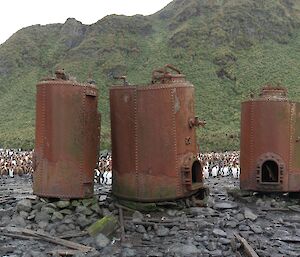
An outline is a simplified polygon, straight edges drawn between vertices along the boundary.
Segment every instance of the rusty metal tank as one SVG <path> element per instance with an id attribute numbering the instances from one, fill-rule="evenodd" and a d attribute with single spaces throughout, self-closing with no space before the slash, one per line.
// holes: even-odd
<path id="1" fill-rule="evenodd" d="M 195 116 L 194 103 L 194 86 L 185 80 L 185 76 L 178 70 L 169 64 L 163 68 L 153 71 L 152 84 L 135 86 L 129 85 L 124 79 L 124 85 L 115 85 L 110 88 L 110 104 L 112 148 L 112 160 L 113 177 L 112 192 L 117 197 L 140 202 L 155 202 L 185 197 L 203 189 L 202 168 L 197 156 L 196 132 L 195 128 L 203 123 Z"/>
<path id="2" fill-rule="evenodd" d="M 98 100 L 98 91 L 94 85 L 88 84 L 81 84 L 67 79 L 63 71 L 56 71 L 56 79 L 47 79 L 37 84 L 36 105 L 36 123 L 33 184 L 33 193 L 40 196 L 69 199 L 72 198 L 87 198 L 93 195 L 93 188 L 94 170 L 97 162 L 99 149 L 100 131 L 100 115 L 97 110 Z"/>
<path id="3" fill-rule="evenodd" d="M 287 89 L 280 87 L 265 86 L 262 90 L 258 98 L 253 98 L 242 103 L 241 120 L 241 136 L 240 163 L 241 167 L 240 184 L 241 189 L 248 190 L 270 192 L 291 192 L 300 191 L 300 103 L 289 101 L 287 97 Z"/>

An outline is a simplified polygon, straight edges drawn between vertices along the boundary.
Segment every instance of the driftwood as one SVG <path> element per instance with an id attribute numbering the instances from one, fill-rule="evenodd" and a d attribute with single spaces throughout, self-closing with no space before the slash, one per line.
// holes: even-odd
<path id="1" fill-rule="evenodd" d="M 286 208 L 263 208 L 259 210 L 263 211 L 290 211 L 290 209 Z"/>
<path id="2" fill-rule="evenodd" d="M 136 202 L 124 200 L 119 200 L 119 204 L 120 204 L 129 208 L 130 209 L 134 210 L 133 211 L 137 210 L 139 211 L 148 212 L 157 211 L 158 209 L 157 205 L 154 203 L 146 203 Z"/>
<path id="3" fill-rule="evenodd" d="M 148 219 L 144 219 L 141 221 L 149 222 L 158 223 L 162 225 L 168 224 L 172 224 L 176 223 L 181 222 L 181 219 L 180 218 L 168 219 L 164 219 L 150 218 L 146 218 Z M 191 218 L 187 218 L 186 221 L 189 222 L 201 222 L 201 220 L 199 219 Z M 209 216 L 213 217 L 216 215 L 206 215 Z M 194 217 L 193 215 L 192 217 Z"/>
<path id="4" fill-rule="evenodd" d="M 2 196 L 1 198 L 0 196 L 0 204 L 7 203 L 5 202 L 11 201 L 15 201 L 16 200 L 15 197 L 6 196 Z"/>
<path id="5" fill-rule="evenodd" d="M 88 232 L 84 231 L 80 231 L 82 232 L 74 233 L 66 234 L 59 237 L 59 238 L 63 239 L 67 239 L 71 238 L 80 237 L 88 235 Z"/>
<path id="6" fill-rule="evenodd" d="M 73 256 L 79 252 L 76 250 L 70 250 L 58 249 L 60 250 L 55 250 L 47 252 L 47 254 L 55 256 Z"/>
<path id="7" fill-rule="evenodd" d="M 288 237 L 276 238 L 272 238 L 272 240 L 277 240 L 285 242 L 296 243 L 300 243 L 300 237 L 296 236 L 292 237 L 290 237 L 286 236 Z"/>
<path id="8" fill-rule="evenodd" d="M 70 241 L 56 237 L 52 236 L 49 234 L 45 232 L 40 232 L 32 230 L 22 228 L 6 227 L 0 227 L 0 234 L 7 233 L 11 235 L 17 236 L 27 236 L 34 237 L 34 239 L 41 240 L 60 245 L 67 247 L 71 249 L 78 250 L 82 252 L 86 253 L 93 250 L 93 248 L 80 244 Z M 24 237 L 24 239 L 29 239 L 28 237 L 26 238 Z"/>
<path id="9" fill-rule="evenodd" d="M 173 219 L 169 219 L 153 218 L 145 218 L 141 220 L 144 222 L 160 223 L 164 224 L 165 223 L 174 223 L 180 221 L 180 219 L 178 218 Z M 129 217 L 127 216 L 123 218 L 126 219 L 124 220 L 131 221 L 132 219 L 132 217 Z"/>
<path id="10" fill-rule="evenodd" d="M 132 246 L 136 247 L 140 247 L 142 248 L 145 247 L 143 248 L 148 247 L 158 247 L 157 244 L 147 244 L 146 241 L 140 244 L 135 244 Z"/>
<path id="11" fill-rule="evenodd" d="M 133 221 L 127 221 L 133 223 L 135 225 L 151 226 L 155 226 L 160 224 L 158 223 L 154 222 L 142 221 L 135 221 L 131 220 Z M 164 227 L 169 227 L 171 228 L 178 225 L 178 221 L 177 223 L 161 223 L 161 225 L 166 226 Z"/>
<path id="12" fill-rule="evenodd" d="M 252 247 L 249 244 L 246 240 L 247 239 L 245 239 L 235 232 L 233 233 L 234 235 L 241 244 L 242 244 L 246 254 L 250 257 L 259 257 Z"/>
<path id="13" fill-rule="evenodd" d="M 144 224 L 137 224 L 142 222 L 146 224 L 144 225 L 149 225 L 150 226 L 155 224 L 158 225 L 162 225 L 168 227 L 168 226 L 171 227 L 178 225 L 181 220 L 180 218 L 168 219 L 149 218 L 143 219 L 140 221 L 136 221 L 132 220 L 132 217 L 124 217 L 124 219 L 128 222 L 136 223 L 137 226 L 138 225 L 142 225 Z M 198 222 L 202 220 L 189 218 L 185 221 L 188 222 Z"/>
<path id="14" fill-rule="evenodd" d="M 180 220 L 178 219 L 161 219 L 150 218 L 143 220 L 147 222 L 162 223 L 172 223 L 177 222 Z"/>
<path id="15" fill-rule="evenodd" d="M 296 212 L 300 212 L 300 206 L 298 205 L 294 205 L 292 206 L 288 206 L 288 209 Z"/>
<path id="16" fill-rule="evenodd" d="M 134 212 L 135 210 L 125 206 L 118 203 L 115 203 L 114 205 L 119 208 L 121 208 L 125 210 L 130 212 Z"/>
<path id="17" fill-rule="evenodd" d="M 2 232 L 0 232 L 1 235 L 8 237 L 14 238 L 27 240 L 31 240 L 38 239 L 38 237 L 33 236 L 29 236 L 25 235 L 17 234 L 6 232 L 8 233 Z"/>

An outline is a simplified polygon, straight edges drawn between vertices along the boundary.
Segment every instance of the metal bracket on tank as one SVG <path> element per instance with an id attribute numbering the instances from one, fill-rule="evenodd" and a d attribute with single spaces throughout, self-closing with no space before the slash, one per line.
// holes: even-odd
<path id="1" fill-rule="evenodd" d="M 199 119 L 196 115 L 194 118 L 190 118 L 188 122 L 190 128 L 202 126 L 200 127 L 204 127 L 206 125 L 206 121 L 204 120 L 205 121 L 199 120 Z"/>
<path id="2" fill-rule="evenodd" d="M 180 81 L 184 80 L 185 76 L 182 74 L 181 74 L 180 70 L 176 68 L 172 65 L 171 64 L 167 64 L 162 68 L 153 70 L 152 75 L 152 84 L 162 84 L 167 83 L 174 82 L 179 79 Z M 176 72 L 178 74 L 171 73 L 169 70 Z"/>
<path id="3" fill-rule="evenodd" d="M 117 80 L 123 80 L 123 85 L 125 86 L 129 85 L 128 80 L 127 82 L 127 77 L 125 76 L 114 76 L 113 78 Z"/>
<path id="4" fill-rule="evenodd" d="M 191 138 L 192 137 L 186 137 L 185 139 L 185 143 L 186 145 L 190 145 L 192 143 Z"/>
<path id="5" fill-rule="evenodd" d="M 56 79 L 67 80 L 69 79 L 64 69 L 58 69 L 55 71 Z"/>
<path id="6" fill-rule="evenodd" d="M 89 89 L 87 89 L 85 93 L 85 95 L 89 96 L 96 97 L 97 95 L 96 91 Z"/>

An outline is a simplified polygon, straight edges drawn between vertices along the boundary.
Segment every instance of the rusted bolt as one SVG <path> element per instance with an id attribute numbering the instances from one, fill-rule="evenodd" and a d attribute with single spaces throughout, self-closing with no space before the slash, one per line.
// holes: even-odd
<path id="1" fill-rule="evenodd" d="M 67 80 L 68 78 L 64 70 L 65 69 L 58 69 L 55 71 L 56 79 L 58 79 Z"/>
<path id="2" fill-rule="evenodd" d="M 188 121 L 190 128 L 195 127 L 200 127 L 198 126 L 204 127 L 206 125 L 206 121 L 199 120 L 199 119 L 196 115 L 196 117 L 189 119 L 189 123 Z"/>
<path id="3" fill-rule="evenodd" d="M 113 78 L 117 80 L 123 80 L 123 85 L 128 85 L 128 82 L 126 76 L 114 76 Z"/>
<path id="4" fill-rule="evenodd" d="M 186 137 L 185 139 L 185 143 L 186 145 L 190 145 L 191 143 L 191 138 L 190 137 Z"/>

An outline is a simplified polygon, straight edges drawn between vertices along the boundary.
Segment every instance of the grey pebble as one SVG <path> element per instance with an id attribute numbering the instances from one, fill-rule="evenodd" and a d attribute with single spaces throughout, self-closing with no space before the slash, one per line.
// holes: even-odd
<path id="1" fill-rule="evenodd" d="M 101 249 L 109 245 L 110 244 L 110 240 L 104 235 L 101 233 L 97 235 L 94 240 L 95 242 L 96 247 L 97 249 Z"/>

